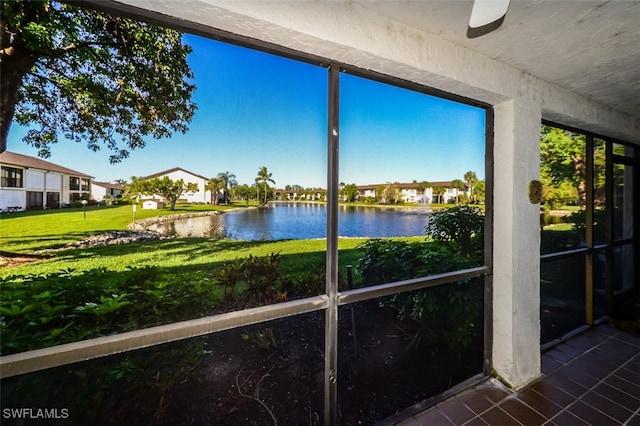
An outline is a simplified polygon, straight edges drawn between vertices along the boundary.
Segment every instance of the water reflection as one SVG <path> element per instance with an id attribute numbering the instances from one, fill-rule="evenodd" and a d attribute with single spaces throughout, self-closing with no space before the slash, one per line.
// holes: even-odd
<path id="1" fill-rule="evenodd" d="M 267 207 L 225 213 L 221 215 L 180 219 L 155 225 L 149 228 L 165 235 L 181 237 L 199 237 L 218 238 L 223 237 L 239 240 L 269 240 L 326 238 L 326 204 L 314 203 L 274 203 Z M 340 206 L 339 217 L 339 235 L 345 237 L 383 237 L 422 236 L 431 214 L 430 208 L 384 208 L 355 206 Z"/>
<path id="2" fill-rule="evenodd" d="M 179 237 L 183 238 L 198 237 L 217 238 L 225 236 L 223 224 L 221 219 L 221 215 L 213 216 L 201 216 L 163 222 L 149 226 L 147 229 L 158 232 L 166 236 Z"/>

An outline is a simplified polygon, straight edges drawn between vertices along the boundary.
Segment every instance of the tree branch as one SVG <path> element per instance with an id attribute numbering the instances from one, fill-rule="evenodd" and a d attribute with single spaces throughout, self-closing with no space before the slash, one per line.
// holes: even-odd
<path id="1" fill-rule="evenodd" d="M 48 51 L 33 51 L 36 53 L 46 57 L 53 58 L 57 59 L 71 52 L 79 50 L 79 49 L 95 47 L 112 47 L 114 48 L 118 46 L 118 43 L 114 42 L 102 42 L 84 41 L 70 44 L 66 46 L 61 47 L 57 49 Z"/>

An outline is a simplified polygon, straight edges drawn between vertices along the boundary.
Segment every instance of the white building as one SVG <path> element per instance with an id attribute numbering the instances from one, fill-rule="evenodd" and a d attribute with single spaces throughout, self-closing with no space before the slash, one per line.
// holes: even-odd
<path id="1" fill-rule="evenodd" d="M 440 181 L 436 182 L 429 182 L 429 186 L 423 190 L 420 189 L 420 184 L 415 182 L 409 183 L 400 183 L 378 184 L 365 185 L 357 186 L 360 198 L 370 197 L 375 199 L 377 190 L 382 186 L 389 185 L 398 189 L 403 202 L 408 203 L 423 203 L 427 204 L 436 203 L 454 203 L 458 197 L 464 194 L 469 195 L 469 191 L 467 185 L 462 189 L 458 189 L 452 186 L 452 181 Z M 435 186 L 444 188 L 445 192 L 435 199 L 434 191 Z"/>
<path id="2" fill-rule="evenodd" d="M 122 184 L 105 182 L 91 181 L 91 192 L 92 198 L 98 201 L 104 200 L 108 200 L 112 202 L 117 199 L 122 197 L 124 191 L 124 187 Z"/>
<path id="3" fill-rule="evenodd" d="M 77 200 L 89 198 L 91 194 L 91 176 L 41 159 L 6 151 L 0 154 L 1 179 L 0 186 L 0 210 L 4 211 L 52 208 L 58 208 L 66 204 L 70 204 Z"/>
<path id="4" fill-rule="evenodd" d="M 176 167 L 174 168 L 139 178 L 139 179 L 143 180 L 155 178 L 169 177 L 172 181 L 182 180 L 186 184 L 193 183 L 197 185 L 198 190 L 194 192 L 186 192 L 179 198 L 185 200 L 189 203 L 212 203 L 211 191 L 205 189 L 208 180 L 209 179 L 201 175 L 196 174 L 181 168 Z M 161 195 L 154 194 L 153 196 L 147 197 L 141 197 L 144 199 L 146 198 L 161 199 Z"/>

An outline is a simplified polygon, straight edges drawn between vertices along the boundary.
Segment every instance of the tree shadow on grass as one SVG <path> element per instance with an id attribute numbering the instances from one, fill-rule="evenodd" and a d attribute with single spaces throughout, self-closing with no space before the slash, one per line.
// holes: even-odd
<path id="1" fill-rule="evenodd" d="M 9 238 L 5 237 L 0 237 L 0 246 L 4 251 L 15 252 L 17 247 L 23 247 L 26 245 L 32 245 L 38 248 L 38 251 L 50 249 L 58 249 L 65 246 L 67 244 L 87 238 L 92 235 L 96 234 L 96 232 L 87 231 L 89 232 L 76 232 L 60 234 L 52 234 L 44 236 L 40 235 L 26 235 L 18 237 L 13 237 Z M 107 231 L 102 231 L 99 233 L 106 232 Z"/>

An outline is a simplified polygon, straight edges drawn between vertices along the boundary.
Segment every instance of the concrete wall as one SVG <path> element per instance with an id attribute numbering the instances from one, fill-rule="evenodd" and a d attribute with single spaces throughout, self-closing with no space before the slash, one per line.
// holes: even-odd
<path id="1" fill-rule="evenodd" d="M 517 389 L 540 375 L 539 326 L 539 229 L 538 206 L 527 201 L 528 181 L 539 178 L 539 121 L 544 118 L 640 144 L 640 121 L 453 43 L 394 21 L 354 2 L 307 1 L 303 2 L 285 1 L 165 0 L 119 0 L 124 3 L 285 47 L 404 79 L 487 103 L 495 107 L 494 173 L 495 177 L 494 200 L 494 245 L 494 266 L 493 365 L 499 377 Z"/>
<path id="2" fill-rule="evenodd" d="M 10 207 L 18 207 L 25 210 L 26 204 L 26 191 L 21 188 L 2 188 L 0 191 L 0 211 L 4 211 L 6 209 Z"/>

